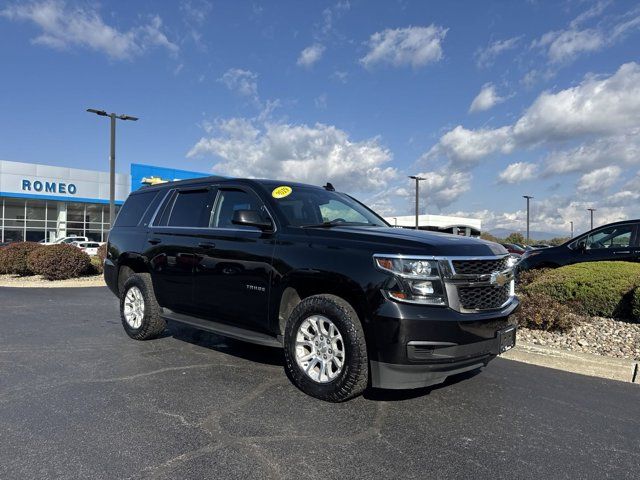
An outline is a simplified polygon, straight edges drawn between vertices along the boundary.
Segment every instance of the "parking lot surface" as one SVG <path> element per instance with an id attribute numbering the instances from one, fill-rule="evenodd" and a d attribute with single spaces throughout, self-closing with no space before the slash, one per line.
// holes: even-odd
<path id="1" fill-rule="evenodd" d="M 636 385 L 581 376 L 505 360 L 497 359 L 479 374 L 458 377 L 437 388 L 401 392 L 369 391 L 364 396 L 343 404 L 328 404 L 306 396 L 290 384 L 282 369 L 282 351 L 245 344 L 171 323 L 161 339 L 141 343 L 127 338 L 120 323 L 117 300 L 106 288 L 54 289 L 0 288 L 0 479 L 29 478 L 162 478 L 249 478 L 260 479 L 341 478 L 637 478 L 640 465 L 640 388 Z"/>

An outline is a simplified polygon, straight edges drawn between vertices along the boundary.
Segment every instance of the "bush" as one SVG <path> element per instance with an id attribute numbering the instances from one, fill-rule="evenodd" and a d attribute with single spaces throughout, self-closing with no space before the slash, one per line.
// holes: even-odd
<path id="1" fill-rule="evenodd" d="M 636 288 L 633 293 L 632 302 L 632 315 L 635 320 L 639 322 L 640 322 L 640 288 Z"/>
<path id="2" fill-rule="evenodd" d="M 100 260 L 101 263 L 103 263 L 107 256 L 107 244 L 105 243 L 98 248 L 97 252 L 97 256 Z"/>
<path id="3" fill-rule="evenodd" d="M 570 309 L 579 314 L 612 318 L 631 318 L 638 313 L 640 307 L 636 306 L 634 314 L 634 303 L 636 287 L 640 286 L 640 264 L 627 262 L 590 262 L 567 266 L 544 272 L 536 277 L 529 283 L 521 287 L 523 293 L 531 295 L 546 295 L 560 303 L 567 305 Z"/>
<path id="4" fill-rule="evenodd" d="M 31 253 L 28 258 L 28 267 L 35 273 L 41 275 L 48 280 L 59 280 L 78 277 L 88 272 L 91 265 L 91 261 L 89 255 L 72 245 L 64 244 L 55 244 L 57 245 L 46 246 Z"/>
<path id="5" fill-rule="evenodd" d="M 98 257 L 100 256 L 91 256 L 90 259 L 91 263 L 87 272 L 89 274 L 95 275 L 104 273 L 103 272 L 103 261 Z"/>
<path id="6" fill-rule="evenodd" d="M 538 329 L 550 331 L 568 331 L 584 319 L 578 315 L 574 314 L 568 306 L 556 300 L 545 294 L 534 292 L 520 295 L 521 305 L 514 316 L 520 326 L 534 329 Z"/>
<path id="7" fill-rule="evenodd" d="M 35 242 L 16 242 L 8 245 L 1 249 L 0 250 L 0 273 L 5 274 L 9 274 L 25 276 L 34 274 L 34 272 L 29 268 L 27 260 L 29 254 L 44 247 L 43 245 Z"/>

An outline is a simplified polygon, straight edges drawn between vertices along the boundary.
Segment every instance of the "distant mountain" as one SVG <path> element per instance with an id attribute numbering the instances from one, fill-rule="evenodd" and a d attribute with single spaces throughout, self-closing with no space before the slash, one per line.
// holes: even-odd
<path id="1" fill-rule="evenodd" d="M 558 237 L 569 237 L 569 232 L 564 233 L 556 232 L 550 232 L 530 230 L 530 239 L 540 241 L 549 240 Z M 500 238 L 506 238 L 510 233 L 518 232 L 526 236 L 526 231 L 514 230 L 507 229 L 501 228 L 497 228 L 488 231 L 490 234 Z"/>

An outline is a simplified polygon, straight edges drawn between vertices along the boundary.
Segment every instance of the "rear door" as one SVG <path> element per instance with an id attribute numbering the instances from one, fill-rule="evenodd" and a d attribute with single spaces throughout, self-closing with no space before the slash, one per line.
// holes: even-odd
<path id="1" fill-rule="evenodd" d="M 267 332 L 268 307 L 272 270 L 272 260 L 275 232 L 265 232 L 255 227 L 244 227 L 235 225 L 231 222 L 235 210 L 256 210 L 266 218 L 270 217 L 265 205 L 255 192 L 246 187 L 225 185 L 219 187 L 209 222 L 209 227 L 203 234 L 197 254 L 194 276 L 194 294 L 201 315 L 207 318 L 259 331 Z"/>
<path id="2" fill-rule="evenodd" d="M 193 274 L 202 233 L 208 222 L 212 205 L 213 191 L 205 186 L 177 188 L 170 192 L 151 225 L 148 232 L 146 256 L 149 260 L 152 273 L 152 279 L 156 296 L 160 305 L 177 312 L 194 313 L 193 282 Z"/>
<path id="3" fill-rule="evenodd" d="M 586 250 L 584 251 L 585 261 L 632 261 L 637 260 L 636 250 L 637 225 L 632 223 L 627 224 L 613 225 L 603 227 L 592 232 L 586 237 Z"/>

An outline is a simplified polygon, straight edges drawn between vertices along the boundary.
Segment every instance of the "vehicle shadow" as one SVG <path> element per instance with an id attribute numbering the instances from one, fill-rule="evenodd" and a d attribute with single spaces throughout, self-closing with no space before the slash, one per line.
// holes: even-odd
<path id="1" fill-rule="evenodd" d="M 401 390 L 391 390 L 374 388 L 370 387 L 364 392 L 363 397 L 368 400 L 375 401 L 384 401 L 388 402 L 408 400 L 429 395 L 433 391 L 451 386 L 474 377 L 482 371 L 480 368 L 472 371 L 450 376 L 442 383 L 422 388 Z"/>
<path id="2" fill-rule="evenodd" d="M 194 345 L 216 351 L 261 364 L 284 367 L 283 349 L 278 348 L 263 346 L 237 340 L 205 331 L 176 322 L 167 322 L 167 328 L 160 337 L 172 337 L 178 340 L 190 343 Z"/>
<path id="3" fill-rule="evenodd" d="M 171 337 L 197 346 L 237 357 L 249 361 L 266 365 L 284 367 L 284 357 L 282 348 L 268 347 L 236 340 L 192 327 L 181 323 L 168 321 L 166 329 L 159 338 Z M 472 371 L 450 376 L 443 383 L 423 388 L 400 390 L 390 390 L 368 387 L 363 394 L 364 398 L 371 401 L 384 401 L 389 402 L 409 400 L 429 395 L 433 391 L 448 387 L 472 378 L 481 372 L 481 368 Z"/>

